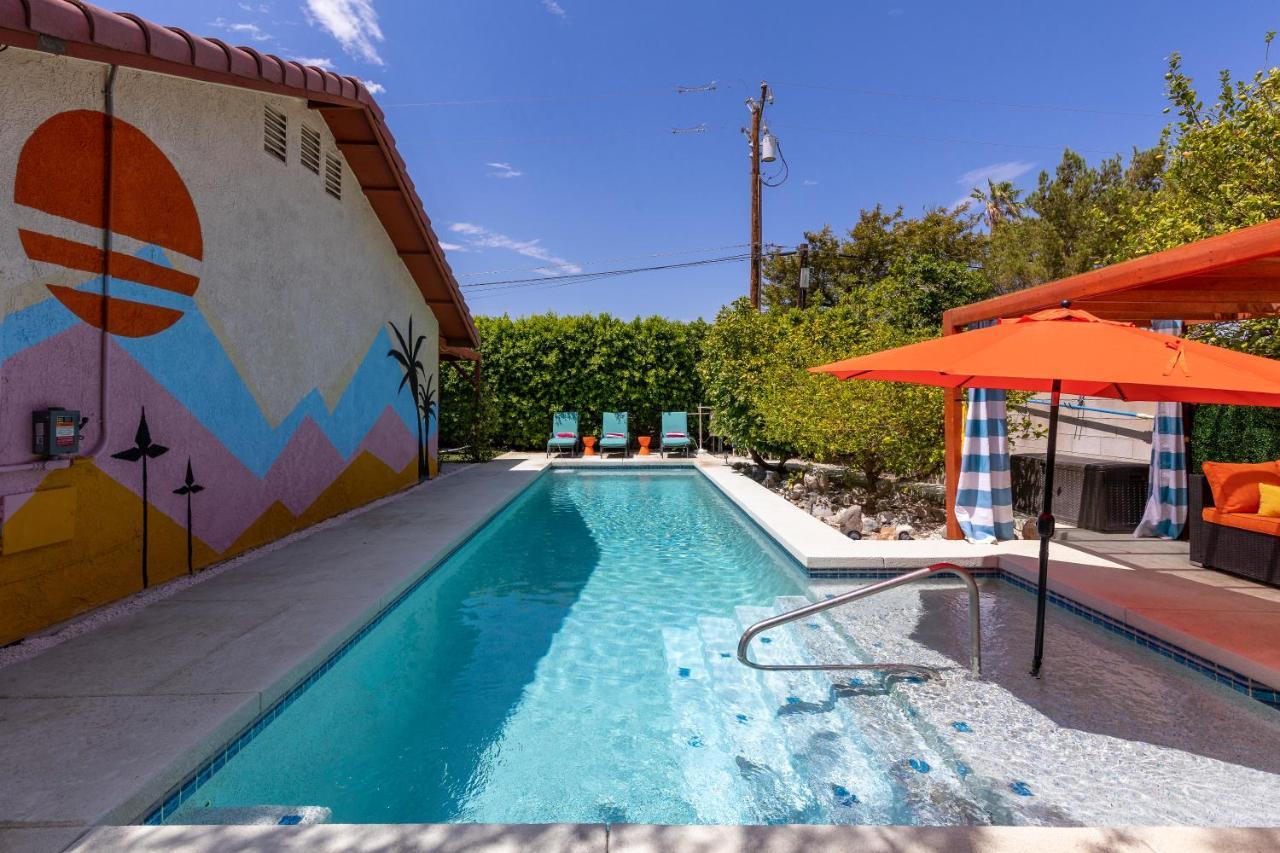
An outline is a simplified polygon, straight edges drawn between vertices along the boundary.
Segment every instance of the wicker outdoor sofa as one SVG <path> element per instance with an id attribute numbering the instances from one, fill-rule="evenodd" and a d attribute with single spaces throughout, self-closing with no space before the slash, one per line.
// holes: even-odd
<path id="1" fill-rule="evenodd" d="M 1188 518 L 1191 562 L 1197 565 L 1238 575 L 1273 586 L 1280 586 L 1280 519 L 1263 519 L 1258 516 L 1218 512 L 1215 507 L 1214 497 L 1207 478 L 1201 474 L 1189 477 Z"/>

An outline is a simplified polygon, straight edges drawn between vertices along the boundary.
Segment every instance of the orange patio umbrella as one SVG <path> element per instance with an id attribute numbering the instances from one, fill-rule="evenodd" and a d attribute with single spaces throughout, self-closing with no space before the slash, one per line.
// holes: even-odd
<path id="1" fill-rule="evenodd" d="M 1040 543 L 1036 638 L 1031 674 L 1038 676 L 1042 660 L 1049 545 L 1055 529 L 1052 512 L 1053 478 L 1060 397 L 1062 393 L 1126 400 L 1280 406 L 1280 362 L 1153 332 L 1124 323 L 1105 321 L 1064 304 L 1062 308 L 1042 311 L 1025 317 L 1003 320 L 997 325 L 810 368 L 810 372 L 831 374 L 839 378 L 906 382 L 952 388 L 979 388 L 1051 393 L 1051 400 L 1043 510 L 1037 521 Z"/>

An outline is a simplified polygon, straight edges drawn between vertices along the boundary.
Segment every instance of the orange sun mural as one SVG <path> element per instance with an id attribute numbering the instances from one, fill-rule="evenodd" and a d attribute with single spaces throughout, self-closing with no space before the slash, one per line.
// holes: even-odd
<path id="1" fill-rule="evenodd" d="M 14 194 L 15 203 L 101 230 L 109 214 L 111 232 L 186 255 L 196 260 L 202 259 L 203 246 L 199 219 L 186 185 L 168 158 L 140 129 L 114 118 L 111 139 L 111 202 L 109 212 L 104 201 L 107 117 L 101 112 L 78 110 L 57 114 L 38 127 L 25 142 L 19 157 Z M 107 258 L 101 247 L 21 228 L 20 239 L 29 259 L 61 265 L 69 269 L 101 275 L 109 260 L 110 277 L 189 296 L 194 294 L 200 281 L 195 276 L 130 255 L 113 252 Z M 46 286 L 63 305 L 85 322 L 122 337 L 143 337 L 163 331 L 183 317 L 180 310 L 52 284 Z"/>

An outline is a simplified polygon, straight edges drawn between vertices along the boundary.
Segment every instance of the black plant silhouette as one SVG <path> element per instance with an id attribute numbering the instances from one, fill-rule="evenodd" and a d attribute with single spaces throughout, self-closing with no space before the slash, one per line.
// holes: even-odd
<path id="1" fill-rule="evenodd" d="M 192 495 L 204 490 L 203 486 L 196 483 L 193 474 L 190 457 L 187 463 L 184 485 L 174 490 L 174 494 L 186 496 L 186 522 L 187 544 L 187 556 L 188 574 L 193 574 L 193 544 L 192 521 Z"/>
<path id="2" fill-rule="evenodd" d="M 149 586 L 148 567 L 148 471 L 147 462 L 168 452 L 168 448 L 153 442 L 145 415 L 145 407 L 142 407 L 140 420 L 135 436 L 135 446 L 111 455 L 114 458 L 132 462 L 142 461 L 142 534 L 141 561 L 142 581 L 144 590 Z"/>
<path id="3" fill-rule="evenodd" d="M 397 390 L 397 394 L 408 385 L 418 415 L 415 419 L 417 430 L 418 462 L 418 475 L 420 480 L 428 476 L 421 411 L 421 399 L 420 394 L 421 378 L 427 374 L 419 356 L 426 339 L 426 335 L 420 335 L 415 339 L 413 331 L 413 320 L 411 315 L 407 328 L 407 335 L 403 335 L 393 322 L 388 322 L 396 336 L 399 348 L 390 350 L 387 355 L 399 363 L 404 373 Z"/>
<path id="4" fill-rule="evenodd" d="M 425 384 L 418 387 L 418 410 L 422 423 L 422 442 L 425 458 L 429 456 L 428 448 L 431 418 L 436 411 L 437 405 L 435 398 L 434 377 L 428 376 Z M 428 460 L 428 474 L 429 472 L 429 458 Z"/>

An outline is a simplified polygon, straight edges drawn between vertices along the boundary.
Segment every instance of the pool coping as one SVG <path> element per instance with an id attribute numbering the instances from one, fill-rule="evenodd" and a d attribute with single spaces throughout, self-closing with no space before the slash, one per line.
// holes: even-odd
<path id="1" fill-rule="evenodd" d="M 328 824 L 309 826 L 228 826 L 100 827 L 82 838 L 72 851 L 129 850 L 138 853 L 161 853 L 180 848 L 186 853 L 269 853 L 324 850 L 393 850 L 413 853 L 466 850 L 470 853 L 681 853 L 692 850 L 702 853 L 844 853 L 853 849 L 865 853 L 1020 853 L 1027 850 L 1079 853 L 1191 853 L 1195 851 L 1254 853 L 1280 849 L 1280 829 L 1220 827 L 925 827 L 838 825 L 727 826 L 705 825 L 675 826 L 631 824 L 556 824 L 534 825 L 439 824 L 353 825 Z"/>

